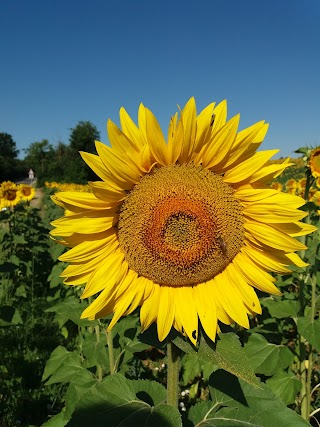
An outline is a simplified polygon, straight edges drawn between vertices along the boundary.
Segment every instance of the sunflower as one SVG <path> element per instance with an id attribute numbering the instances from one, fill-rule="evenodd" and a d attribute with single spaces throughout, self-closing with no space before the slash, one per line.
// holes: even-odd
<path id="1" fill-rule="evenodd" d="M 295 195 L 297 191 L 300 187 L 299 188 L 299 184 L 293 177 L 286 182 L 286 191 L 290 194 Z"/>
<path id="2" fill-rule="evenodd" d="M 281 191 L 282 191 L 283 187 L 283 186 L 280 182 L 276 181 L 273 181 L 270 185 L 270 187 L 276 190 Z"/>
<path id="3" fill-rule="evenodd" d="M 21 195 L 19 191 L 18 186 L 14 183 L 10 181 L 4 181 L 0 186 L 0 193 L 1 207 L 3 208 L 16 206 L 20 201 L 21 199 Z"/>
<path id="4" fill-rule="evenodd" d="M 316 178 L 320 177 L 320 147 L 317 147 L 311 151 L 309 161 L 309 165 L 311 172 L 312 175 Z"/>
<path id="5" fill-rule="evenodd" d="M 22 201 L 29 201 L 33 199 L 35 195 L 35 188 L 29 185 L 25 184 L 20 184 L 18 187 L 18 189 L 22 197 Z"/>
<path id="6" fill-rule="evenodd" d="M 158 336 L 161 341 L 166 338 L 172 327 L 187 336 L 194 344 L 197 340 L 199 320 L 209 338 L 215 340 L 219 321 L 228 324 L 237 323 L 245 328 L 249 327 L 248 315 L 261 313 L 261 307 L 254 288 L 273 294 L 281 294 L 274 284 L 276 279 L 267 272 L 289 273 L 288 265 L 293 264 L 302 267 L 307 265 L 293 252 L 307 248 L 293 237 L 311 233 L 315 228 L 299 221 L 307 214 L 297 209 L 305 203 L 304 199 L 266 187 L 266 183 L 277 177 L 291 163 L 268 164 L 269 159 L 279 150 L 255 152 L 267 133 L 268 125 L 262 121 L 238 132 L 239 114 L 227 121 L 227 103 L 223 101 L 217 105 L 211 103 L 197 115 L 195 101 L 192 97 L 182 110 L 170 119 L 167 143 L 156 119 L 150 110 L 140 105 L 137 126 L 122 107 L 120 111 L 121 130 L 109 120 L 107 126 L 111 147 L 96 141 L 97 155 L 82 152 L 81 157 L 102 180 L 89 183 L 93 193 L 60 192 L 52 196 L 55 202 L 73 213 L 52 222 L 55 229 L 50 233 L 62 244 L 72 248 L 59 259 L 71 263 L 62 274 L 65 283 L 72 285 L 86 284 L 82 297 L 98 296 L 83 312 L 82 318 L 95 319 L 114 313 L 109 326 L 109 331 L 121 316 L 131 314 L 139 305 L 142 330 L 147 329 L 153 322 L 157 323 Z"/>

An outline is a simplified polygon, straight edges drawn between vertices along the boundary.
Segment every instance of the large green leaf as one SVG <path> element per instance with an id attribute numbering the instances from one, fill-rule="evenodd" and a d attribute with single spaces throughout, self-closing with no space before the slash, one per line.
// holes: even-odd
<path id="1" fill-rule="evenodd" d="M 319 318 L 315 320 L 311 321 L 312 320 L 308 317 L 299 317 L 297 321 L 297 327 L 299 334 L 300 334 L 313 346 L 314 346 L 317 351 L 320 352 L 320 320 Z"/>
<path id="2" fill-rule="evenodd" d="M 296 398 L 297 393 L 300 391 L 302 384 L 293 372 L 288 373 L 284 372 L 286 371 L 280 370 L 272 377 L 267 380 L 266 382 L 268 386 L 274 393 L 277 396 L 287 405 L 294 403 Z"/>
<path id="3" fill-rule="evenodd" d="M 278 369 L 287 368 L 291 363 L 295 355 L 289 350 L 289 348 L 283 345 L 277 345 L 269 343 L 261 334 L 254 333 L 249 338 L 248 342 L 244 348 L 246 354 L 255 373 L 258 374 L 263 374 L 269 376 L 273 375 Z"/>
<path id="4" fill-rule="evenodd" d="M 60 317 L 64 320 L 58 324 L 61 326 L 68 320 L 72 321 L 79 326 L 95 326 L 99 322 L 85 319 L 80 319 L 81 314 L 87 306 L 84 302 L 80 303 L 78 298 L 72 296 L 57 304 L 50 308 L 46 309 L 46 312 L 52 312 L 56 313 L 56 317 Z"/>
<path id="5" fill-rule="evenodd" d="M 64 413 L 62 412 L 59 413 L 51 418 L 46 422 L 41 426 L 43 427 L 64 427 L 67 423 L 66 419 L 65 421 Z"/>
<path id="6" fill-rule="evenodd" d="M 300 309 L 300 303 L 295 300 L 277 300 L 272 297 L 270 297 L 262 300 L 261 302 L 263 306 L 267 307 L 270 314 L 273 317 L 280 319 L 288 317 L 297 317 Z"/>
<path id="7" fill-rule="evenodd" d="M 74 412 L 67 426 L 72 427 L 102 426 L 115 427 L 121 426 L 126 427 L 136 426 L 143 427 L 181 427 L 181 418 L 178 410 L 163 403 L 165 396 L 165 389 L 160 384 L 146 381 L 130 381 L 118 373 L 106 378 L 87 391 L 76 403 Z"/>
<path id="8" fill-rule="evenodd" d="M 215 366 L 223 369 L 252 384 L 257 386 L 258 382 L 254 374 L 251 364 L 251 362 L 247 357 L 236 334 L 232 333 L 222 333 L 217 338 L 216 344 L 214 343 L 207 337 L 201 334 L 199 349 L 197 350 L 187 341 L 179 337 L 175 338 L 173 341 L 178 347 L 186 353 L 196 355 L 202 360 L 210 363 Z"/>
<path id="9" fill-rule="evenodd" d="M 58 346 L 52 353 L 45 367 L 42 379 L 43 381 L 47 380 L 46 384 L 61 383 L 67 383 L 73 381 L 81 383 L 86 382 L 92 379 L 92 374 L 82 366 L 81 361 L 80 355 L 76 352 L 70 352 L 64 347 Z"/>
<path id="10" fill-rule="evenodd" d="M 237 335 L 233 333 L 223 333 L 225 334 L 220 334 L 215 347 L 210 340 L 206 340 L 202 335 L 198 353 L 199 357 L 214 364 L 230 373 L 235 375 L 253 385 L 258 386 L 258 381 L 254 374 L 251 362 L 244 351 Z"/>
<path id="11" fill-rule="evenodd" d="M 105 343 L 101 342 L 102 341 L 97 341 L 96 335 L 91 333 L 86 333 L 84 341 L 82 347 L 82 352 L 86 359 L 86 364 L 85 362 L 86 368 L 96 366 L 99 364 L 105 371 L 109 372 L 109 354 L 106 345 L 106 340 L 104 340 Z"/>
<path id="12" fill-rule="evenodd" d="M 253 387 L 249 384 L 224 371 L 220 370 L 211 375 L 209 385 L 212 402 L 204 402 L 196 405 L 190 409 L 189 417 L 194 426 L 209 427 L 268 427 L 272 426 L 281 427 L 299 427 L 308 426 L 310 425 L 295 412 L 287 408 L 283 402 L 277 399 L 265 384 L 261 384 L 259 388 Z"/>

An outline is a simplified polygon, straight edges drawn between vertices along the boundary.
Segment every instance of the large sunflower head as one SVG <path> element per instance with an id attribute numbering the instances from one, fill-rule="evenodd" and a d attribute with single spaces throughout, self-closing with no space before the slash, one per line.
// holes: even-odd
<path id="1" fill-rule="evenodd" d="M 299 221 L 307 214 L 297 208 L 305 203 L 302 198 L 267 187 L 266 183 L 277 177 L 290 163 L 268 164 L 269 159 L 279 150 L 255 152 L 267 133 L 268 125 L 262 121 L 238 132 L 239 114 L 227 121 L 227 105 L 225 101 L 217 105 L 211 103 L 197 115 L 195 100 L 191 98 L 182 111 L 170 119 L 167 142 L 155 117 L 149 109 L 140 105 L 137 126 L 124 109 L 120 110 L 121 130 L 110 120 L 107 125 L 111 147 L 96 141 L 97 154 L 81 153 L 84 160 L 102 180 L 90 183 L 92 193 L 60 192 L 52 196 L 55 202 L 69 211 L 69 215 L 55 221 L 52 235 L 63 237 L 60 243 L 72 247 L 60 259 L 70 263 L 63 273 L 65 283 L 75 285 L 86 284 L 82 298 L 98 295 L 83 313 L 82 318 L 94 319 L 114 313 L 109 329 L 120 317 L 133 312 L 139 305 L 142 331 L 156 321 L 160 341 L 165 339 L 172 327 L 189 337 L 192 342 L 197 341 L 199 320 L 209 338 L 215 339 L 219 321 L 228 324 L 235 322 L 244 327 L 249 328 L 248 315 L 262 312 L 254 288 L 273 294 L 280 294 L 274 284 L 275 280 L 268 272 L 287 273 L 289 264 L 306 265 L 294 252 L 306 247 L 293 237 L 310 233 L 314 228 Z"/>
<path id="2" fill-rule="evenodd" d="M 15 206 L 19 203 L 21 199 L 21 195 L 19 191 L 18 186 L 14 183 L 10 181 L 4 181 L 0 186 L 0 196 L 2 208 L 11 207 Z"/>

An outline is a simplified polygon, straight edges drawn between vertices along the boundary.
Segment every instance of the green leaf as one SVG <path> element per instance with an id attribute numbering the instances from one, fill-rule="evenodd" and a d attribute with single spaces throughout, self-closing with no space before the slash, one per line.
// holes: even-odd
<path id="1" fill-rule="evenodd" d="M 312 346 L 314 346 L 317 351 L 320 352 L 320 320 L 319 318 L 315 320 L 311 321 L 311 319 L 307 317 L 299 317 L 297 321 L 297 327 L 298 333 L 302 335 Z"/>
<path id="2" fill-rule="evenodd" d="M 0 325 L 1 327 L 6 326 L 14 326 L 22 324 L 23 322 L 19 312 L 19 310 L 12 306 L 5 305 L 1 307 L 0 308 Z"/>
<path id="3" fill-rule="evenodd" d="M 53 288 L 58 286 L 62 284 L 63 283 L 63 279 L 60 276 L 60 275 L 67 265 L 66 263 L 60 262 L 62 263 L 55 264 L 52 269 L 50 275 L 48 276 L 48 280 L 50 283 L 50 288 Z M 58 246 L 60 245 L 55 245 Z"/>
<path id="4" fill-rule="evenodd" d="M 145 427 L 181 427 L 181 418 L 178 409 L 162 403 L 164 394 L 163 388 L 156 383 L 148 382 L 129 381 L 119 373 L 105 378 L 85 393 L 75 405 L 75 410 L 67 427 L 87 427 L 88 425 L 97 426 L 117 427 L 120 425 L 124 427 L 138 426 Z M 138 396 L 145 398 L 142 401 Z"/>
<path id="5" fill-rule="evenodd" d="M 300 303 L 295 300 L 276 300 L 271 297 L 262 299 L 261 304 L 267 308 L 269 312 L 272 317 L 280 319 L 288 317 L 297 317 L 300 309 Z"/>
<path id="6" fill-rule="evenodd" d="M 295 412 L 287 408 L 283 402 L 277 399 L 265 384 L 260 384 L 259 388 L 253 387 L 249 384 L 224 371 L 220 370 L 211 375 L 209 386 L 212 402 L 205 402 L 197 404 L 190 409 L 189 416 L 194 426 L 209 427 L 268 427 L 272 426 L 281 427 L 299 427 L 308 426 L 310 425 Z"/>
<path id="7" fill-rule="evenodd" d="M 214 368 L 219 367 L 243 379 L 253 385 L 257 385 L 258 381 L 254 374 L 250 363 L 242 347 L 238 337 L 235 333 L 220 333 L 215 343 L 213 342 L 202 332 L 200 339 L 200 344 L 198 350 L 191 345 L 189 341 L 183 339 L 179 336 L 173 339 L 174 344 L 187 354 L 197 355 L 199 358 L 212 364 Z"/>
<path id="8" fill-rule="evenodd" d="M 46 312 L 54 312 L 58 317 L 62 317 L 62 319 L 67 319 L 61 324 L 59 321 L 60 327 L 64 324 L 66 320 L 72 320 L 76 325 L 85 327 L 88 326 L 94 326 L 98 324 L 98 321 L 84 319 L 80 319 L 80 317 L 87 305 L 85 303 L 81 303 L 77 298 L 72 296 L 57 304 L 50 308 L 46 309 Z"/>
<path id="9" fill-rule="evenodd" d="M 27 298 L 27 294 L 25 285 L 20 285 L 16 290 L 15 295 L 18 297 Z"/>
<path id="10" fill-rule="evenodd" d="M 217 369 L 217 366 L 211 363 L 199 358 L 198 354 L 185 354 L 181 360 L 182 376 L 182 384 L 185 386 L 192 382 L 196 377 L 201 377 L 207 382 L 211 374 L 211 373 Z"/>
<path id="11" fill-rule="evenodd" d="M 25 239 L 23 235 L 14 235 L 13 242 L 16 244 L 23 244 L 23 245 L 28 243 Z"/>
<path id="12" fill-rule="evenodd" d="M 67 422 L 64 418 L 64 412 L 60 412 L 60 413 L 56 415 L 51 418 L 40 427 L 65 427 L 67 423 Z"/>
<path id="13" fill-rule="evenodd" d="M 85 334 L 85 339 L 82 348 L 83 353 L 86 359 L 86 366 L 89 367 L 97 366 L 97 363 L 109 373 L 109 356 L 108 351 L 105 344 L 96 341 L 96 335 L 91 333 Z"/>
<path id="14" fill-rule="evenodd" d="M 275 375 L 267 380 L 266 382 L 268 386 L 274 393 L 277 396 L 287 405 L 294 403 L 296 398 L 297 393 L 300 391 L 302 385 L 298 378 L 292 372 L 288 373 L 282 370 L 277 371 Z"/>
<path id="15" fill-rule="evenodd" d="M 189 382 L 192 382 L 195 378 L 200 376 L 202 371 L 201 366 L 201 362 L 197 354 L 193 355 L 194 354 L 185 354 L 182 359 L 181 361 L 182 379 L 182 384 L 185 386 L 189 384 Z"/>
<path id="16" fill-rule="evenodd" d="M 147 403 L 151 406 L 157 406 L 166 402 L 167 396 L 167 392 L 165 387 L 161 384 L 154 381 L 144 380 L 131 380 L 130 383 L 137 397 L 141 400 Z"/>
<path id="17" fill-rule="evenodd" d="M 47 379 L 46 385 L 57 383 L 67 383 L 73 381 L 80 383 L 86 382 L 92 379 L 92 374 L 81 365 L 81 360 L 80 356 L 76 351 L 70 352 L 64 347 L 58 346 L 52 353 L 45 367 L 42 379 L 44 381 Z"/>
<path id="18" fill-rule="evenodd" d="M 255 373 L 258 374 L 263 374 L 269 376 L 273 375 L 279 369 L 288 367 L 291 363 L 295 355 L 289 350 L 289 348 L 283 345 L 277 345 L 269 343 L 261 334 L 253 333 L 249 338 L 248 343 L 244 347 L 245 352 Z"/>
<path id="19" fill-rule="evenodd" d="M 207 361 L 231 373 L 257 387 L 258 381 L 254 374 L 251 363 L 244 350 L 241 346 L 241 344 L 237 335 L 233 333 L 221 333 L 218 338 L 216 344 L 207 338 L 206 340 L 202 335 L 198 352 L 198 356 L 202 359 Z"/>

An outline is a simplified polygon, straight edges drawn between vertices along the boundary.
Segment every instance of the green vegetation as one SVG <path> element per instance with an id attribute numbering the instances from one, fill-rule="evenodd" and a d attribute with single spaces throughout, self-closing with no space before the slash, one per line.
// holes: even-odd
<path id="1" fill-rule="evenodd" d="M 120 426 L 181 426 L 181 419 L 184 426 L 247 426 L 276 427 L 320 425 L 320 354 L 319 237 L 319 231 L 303 238 L 309 249 L 299 255 L 310 264 L 305 268 L 293 268 L 289 274 L 276 276 L 276 283 L 283 293 L 278 297 L 259 293 L 263 314 L 251 319 L 251 330 L 221 326 L 222 333 L 216 343 L 210 343 L 203 333 L 197 348 L 177 334 L 171 333 L 170 337 L 181 357 L 179 396 L 179 410 L 166 404 L 166 382 L 167 366 L 166 343 L 157 342 L 154 325 L 141 335 L 138 311 L 121 319 L 110 333 L 105 332 L 110 318 L 94 321 L 80 320 L 80 316 L 88 302 L 80 300 L 81 288 L 64 286 L 59 275 L 67 265 L 57 260 L 65 248 L 49 240 L 50 221 L 62 215 L 62 210 L 51 202 L 50 195 L 54 190 L 44 188 L 40 210 L 24 204 L 0 212 L 0 299 L 1 303 L 0 316 L 1 358 L 0 367 L 0 426 L 47 427 Z M 61 150 L 60 167 L 65 160 L 63 150 L 79 149 L 79 145 L 61 146 L 54 150 L 46 140 L 31 146 L 28 152 L 29 160 L 34 159 L 43 169 L 42 179 L 46 179 L 58 164 L 57 153 Z M 314 205 L 310 203 L 305 206 L 311 209 L 307 221 L 318 225 L 318 216 Z M 297 177 L 294 167 L 287 179 Z M 88 176 L 83 168 L 83 180 Z"/>

